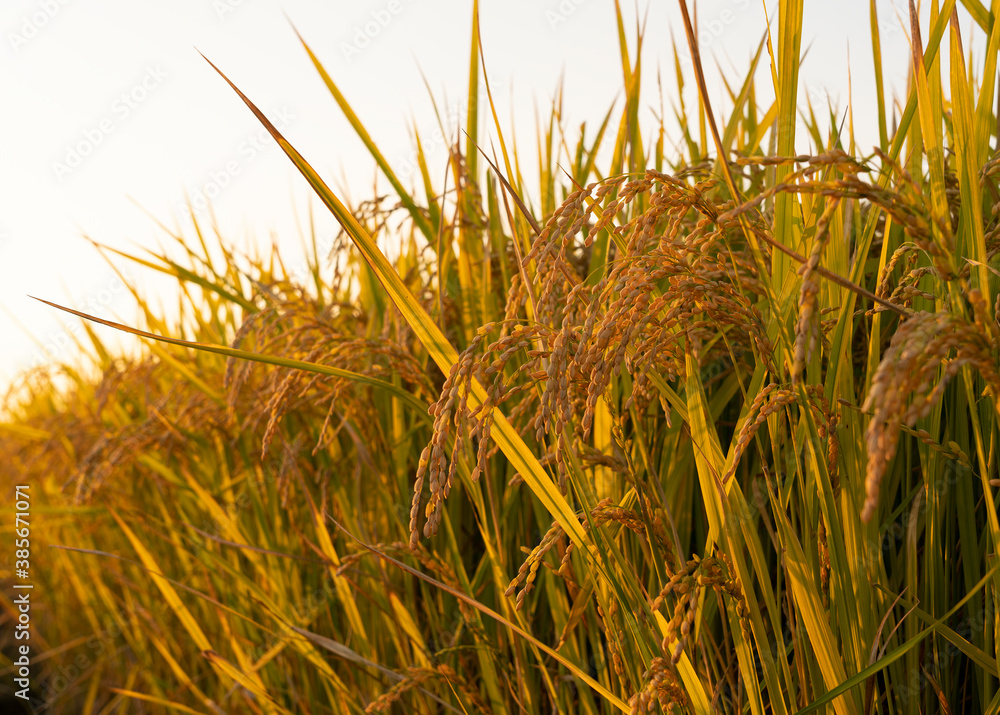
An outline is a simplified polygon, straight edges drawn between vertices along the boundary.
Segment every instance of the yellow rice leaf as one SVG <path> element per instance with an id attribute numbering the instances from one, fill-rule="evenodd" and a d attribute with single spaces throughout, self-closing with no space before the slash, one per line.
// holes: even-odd
<path id="1" fill-rule="evenodd" d="M 326 525 L 325 519 L 319 510 L 308 489 L 303 488 L 302 493 L 306 496 L 313 519 L 319 548 L 330 562 L 330 574 L 349 623 L 357 636 L 367 645 L 368 637 L 364 622 L 357 607 L 350 585 L 337 571 L 341 563 L 340 559 Z"/>
<path id="2" fill-rule="evenodd" d="M 709 524 L 709 542 L 714 543 L 718 541 L 724 522 L 724 513 L 717 487 L 725 466 L 725 460 L 714 425 L 709 418 L 708 404 L 704 392 L 697 363 L 693 355 L 689 351 L 685 358 L 687 377 L 686 392 L 689 424 L 701 490 L 708 514 Z"/>
<path id="3" fill-rule="evenodd" d="M 625 713 L 630 711 L 628 704 L 619 698 L 593 678 L 576 664 L 566 658 L 557 651 L 539 640 L 521 627 L 496 611 L 456 589 L 423 573 L 404 563 L 389 556 L 377 548 L 354 538 L 356 542 L 364 549 L 372 553 L 381 559 L 460 600 L 496 621 L 523 638 L 533 646 L 564 666 L 574 677 L 589 686 L 609 703 Z M 302 634 L 302 629 L 294 629 Z"/>
<path id="4" fill-rule="evenodd" d="M 348 234 L 396 306 L 443 373 L 449 374 L 458 356 L 456 350 L 408 289 L 373 239 L 313 168 L 254 104 L 213 63 L 209 63 L 239 96 L 289 157 Z M 494 408 L 494 439 L 514 468 L 577 547 L 589 552 L 585 533 L 573 510 L 531 451 L 498 408 Z M 469 405 L 474 410 L 486 397 L 486 392 L 478 380 L 473 379 Z"/>
<path id="5" fill-rule="evenodd" d="M 211 650 L 211 645 L 208 639 L 173 587 L 167 580 L 155 559 L 142 542 L 113 508 L 108 510 L 132 545 L 143 564 L 149 571 L 154 582 L 189 634 L 197 647 L 201 650 Z"/>
<path id="6" fill-rule="evenodd" d="M 202 651 L 211 651 L 211 644 L 193 616 L 166 577 L 153 556 L 141 541 L 114 509 L 108 509 L 130 542 L 163 596 L 197 646 Z M 255 672 L 252 679 L 258 689 L 263 693 L 263 685 L 258 676 Z M 263 701 L 262 706 L 271 713 L 275 711 L 269 701 Z M 246 676 L 242 676 L 243 680 L 252 681 Z M 282 713 L 287 711 L 277 710 Z"/>
<path id="7" fill-rule="evenodd" d="M 686 652 L 682 651 L 680 659 L 677 664 L 677 669 L 685 686 L 685 690 L 690 698 L 694 711 L 698 715 L 709 715 L 712 711 L 709 698 Z M 657 610 L 654 614 L 661 634 L 672 643 L 676 640 L 668 629 L 668 623 L 662 614 Z"/>
<path id="8" fill-rule="evenodd" d="M 214 702 L 202 691 L 198 687 L 174 657 L 169 646 L 163 642 L 153 633 L 147 631 L 145 636 L 154 646 L 167 663 L 168 666 L 180 683 L 202 701 L 208 708 L 214 710 L 217 714 L 222 712 Z"/>
<path id="9" fill-rule="evenodd" d="M 110 686 L 109 691 L 134 699 L 156 704 L 177 712 L 188 713 L 195 715 L 204 715 L 201 712 L 188 707 L 182 704 L 134 691 L 111 687 Z"/>
<path id="10" fill-rule="evenodd" d="M 428 650 L 427 645 L 421 634 L 408 609 L 394 593 L 389 593 L 389 599 L 396 622 L 413 642 L 414 646 L 414 659 L 420 667 L 430 667 L 430 660 L 427 656 Z"/>
<path id="11" fill-rule="evenodd" d="M 806 629 L 810 646 L 821 672 L 824 684 L 829 691 L 847 680 L 842 653 L 832 631 L 812 574 L 800 543 L 786 517 L 782 512 L 776 510 L 775 514 L 785 549 L 785 560 L 793 598 L 798 608 L 798 614 Z M 833 705 L 836 715 L 858 715 L 857 692 L 849 692 L 834 700 Z"/>
<path id="12" fill-rule="evenodd" d="M 213 650 L 206 650 L 201 653 L 214 667 L 227 675 L 255 696 L 259 704 L 266 709 L 284 715 L 292 715 L 289 711 L 279 705 L 268 693 L 255 672 L 253 679 Z"/>
<path id="13" fill-rule="evenodd" d="M 336 367 L 237 349 L 226 346 L 188 341 L 155 334 L 91 315 L 39 298 L 34 298 L 38 301 L 81 318 L 102 324 L 141 337 L 157 341 L 230 357 L 349 379 L 356 382 L 385 390 L 415 408 L 419 414 L 426 416 L 427 406 L 409 392 L 389 382 Z"/>

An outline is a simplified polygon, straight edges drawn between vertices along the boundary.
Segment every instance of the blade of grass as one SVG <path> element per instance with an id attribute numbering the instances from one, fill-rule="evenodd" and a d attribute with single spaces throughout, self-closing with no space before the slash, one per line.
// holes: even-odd
<path id="1" fill-rule="evenodd" d="M 491 618 L 531 643 L 535 647 L 542 651 L 565 667 L 576 678 L 595 690 L 611 704 L 624 712 L 630 712 L 629 705 L 617 697 L 573 663 L 565 658 L 555 650 L 541 642 L 529 633 L 497 612 L 463 593 L 389 556 L 382 551 L 359 540 L 332 518 L 334 523 L 362 548 L 390 564 L 447 593 Z"/>
<path id="2" fill-rule="evenodd" d="M 435 231 L 402 184 L 373 140 L 364 125 L 355 113 L 346 99 L 297 29 L 293 26 L 294 31 L 321 78 L 340 108 L 399 197 L 400 201 L 410 214 L 412 220 L 428 241 L 434 241 Z"/>
<path id="3" fill-rule="evenodd" d="M 157 335 L 121 324 L 84 313 L 34 296 L 29 296 L 36 300 L 81 318 L 141 337 L 165 343 L 240 359 L 337 377 L 354 381 L 366 385 L 388 391 L 395 397 L 405 402 L 421 414 L 426 414 L 428 407 L 409 392 L 391 383 L 347 370 L 305 361 L 273 356 L 229 347 L 195 342 Z"/>
<path id="4" fill-rule="evenodd" d="M 441 370 L 447 375 L 458 357 L 457 353 L 431 318 L 403 284 L 398 275 L 369 235 L 312 168 L 250 100 L 209 60 L 211 65 L 246 104 L 304 176 L 354 242 L 405 319 Z M 521 438 L 498 408 L 493 408 L 495 419 L 494 439 L 514 467 L 574 542 L 582 549 L 588 550 L 586 536 L 568 503 Z M 478 381 L 473 378 L 470 402 L 474 407 L 486 399 L 486 392 Z"/>

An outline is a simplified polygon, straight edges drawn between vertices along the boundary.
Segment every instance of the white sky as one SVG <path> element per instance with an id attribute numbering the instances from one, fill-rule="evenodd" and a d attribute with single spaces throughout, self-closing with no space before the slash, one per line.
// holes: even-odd
<path id="1" fill-rule="evenodd" d="M 392 164 L 405 165 L 412 155 L 411 130 L 414 121 L 426 140 L 436 127 L 421 68 L 443 112 L 464 112 L 471 2 L 454 0 L 173 0 L 160 3 L 119 0 L 4 0 L 0 6 L 0 93 L 4 107 L 0 145 L 0 336 L 0 391 L 19 370 L 49 361 L 72 360 L 71 335 L 83 335 L 76 319 L 27 298 L 31 294 L 133 324 L 139 312 L 109 267 L 82 235 L 134 253 L 170 241 L 140 207 L 168 226 L 183 226 L 183 195 L 219 194 L 212 202 L 222 236 L 239 247 L 274 235 L 289 265 L 302 259 L 296 217 L 304 217 L 310 191 L 284 155 L 264 136 L 252 115 L 195 50 L 202 51 L 281 127 L 289 139 L 330 183 L 359 200 L 370 197 L 375 166 L 317 75 L 288 22 L 292 21 L 325 65 Z M 532 167 L 536 105 L 544 116 L 563 74 L 565 126 L 572 137 L 583 120 L 594 131 L 623 84 L 612 0 L 481 0 L 482 37 L 490 80 L 507 132 L 513 115 L 525 167 Z M 867 0 L 806 1 L 803 47 L 811 44 L 801 78 L 802 86 L 822 108 L 829 94 L 842 112 L 847 109 L 848 47 L 860 149 L 867 153 L 877 137 Z M 761 0 L 701 0 L 697 5 L 707 72 L 722 113 L 719 68 L 738 83 L 767 22 Z M 659 102 L 655 69 L 661 67 L 666 98 L 676 91 L 670 36 L 684 42 L 676 3 L 650 3 L 644 54 L 643 118 L 648 137 Z M 878 0 L 887 83 L 904 86 L 908 44 L 896 15 L 904 0 Z M 129 275 L 155 303 L 175 304 L 176 284 L 135 266 Z M 443 174 L 446 149 L 432 143 L 428 150 L 432 171 Z M 316 205 L 320 235 L 332 235 L 336 224 Z M 757 75 L 761 101 L 770 93 L 766 64 Z M 114 343 L 114 331 L 98 326 L 99 335 Z M 624 7 L 632 31 L 636 9 Z M 809 150 L 808 138 L 800 132 L 800 150 Z M 689 73 L 686 99 L 695 100 Z M 348 56 L 345 47 L 365 45 Z"/>

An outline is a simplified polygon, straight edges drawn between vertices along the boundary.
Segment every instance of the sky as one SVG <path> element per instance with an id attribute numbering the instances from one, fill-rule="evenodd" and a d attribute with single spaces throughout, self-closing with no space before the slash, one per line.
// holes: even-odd
<path id="1" fill-rule="evenodd" d="M 133 254 L 156 249 L 172 241 L 158 223 L 191 236 L 187 200 L 204 222 L 213 213 L 220 236 L 243 250 L 275 243 L 290 266 L 302 261 L 300 226 L 312 199 L 321 240 L 336 233 L 336 224 L 310 196 L 310 188 L 237 97 L 199 53 L 203 53 L 247 94 L 335 189 L 357 202 L 370 197 L 376 174 L 373 161 L 324 86 L 296 36 L 296 28 L 317 55 L 406 185 L 413 182 L 413 127 L 425 138 L 430 166 L 444 173 L 446 144 L 435 132 L 432 96 L 450 130 L 463 125 L 472 5 L 468 0 L 175 0 L 169 3 L 129 0 L 3 0 L 0 11 L 0 95 L 4 100 L 0 152 L 0 392 L 30 367 L 75 360 L 75 340 L 85 337 L 79 321 L 27 297 L 36 296 L 121 322 L 138 324 L 139 311 L 121 279 L 88 239 Z M 613 0 L 481 0 L 480 13 L 486 67 L 505 133 L 511 130 L 531 156 L 538 114 L 546 115 L 562 81 L 564 124 L 571 137 L 583 121 L 595 128 L 613 103 L 620 108 L 621 66 Z M 831 101 L 842 115 L 851 96 L 860 152 L 869 152 L 877 136 L 867 0 L 806 1 L 800 94 L 824 108 Z M 757 0 L 702 0 L 696 2 L 702 53 L 717 113 L 726 112 L 721 77 L 740 82 L 776 3 Z M 659 108 L 658 69 L 667 100 L 677 92 L 671 40 L 685 41 L 676 2 L 651 2 L 637 5 L 645 24 L 642 118 L 648 136 Z M 905 86 L 908 39 L 900 24 L 904 0 L 877 0 L 887 83 L 898 92 Z M 155 306 L 176 304 L 177 283 L 119 260 L 125 276 Z M 770 94 L 766 63 L 756 77 L 762 103 Z M 111 345 L 122 344 L 114 330 L 98 326 L 99 335 Z M 637 9 L 623 3 L 623 12 L 633 30 Z M 688 66 L 687 102 L 696 99 Z M 496 136 L 483 117 L 482 137 Z M 801 132 L 799 151 L 809 151 L 808 138 Z"/>

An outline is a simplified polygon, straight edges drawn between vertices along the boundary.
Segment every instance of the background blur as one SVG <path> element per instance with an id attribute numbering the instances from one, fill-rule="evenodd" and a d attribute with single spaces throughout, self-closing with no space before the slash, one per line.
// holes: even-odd
<path id="1" fill-rule="evenodd" d="M 356 201 L 371 198 L 377 179 L 373 162 L 318 77 L 294 33 L 293 24 L 316 53 L 400 176 L 413 177 L 412 134 L 415 126 L 427 146 L 432 170 L 444 171 L 447 146 L 437 130 L 430 90 L 448 130 L 463 125 L 471 3 L 454 0 L 173 0 L 168 4 L 119 0 L 5 0 L 0 6 L 0 92 L 4 105 L 0 153 L 0 389 L 26 368 L 74 358 L 74 339 L 85 336 L 77 320 L 26 297 L 31 294 L 105 317 L 136 324 L 137 309 L 119 279 L 86 238 L 134 253 L 171 242 L 157 222 L 191 236 L 186 199 L 209 226 L 212 211 L 220 236 L 241 249 L 277 243 L 289 267 L 302 260 L 301 235 L 312 192 L 242 103 L 198 53 L 210 58 L 262 109 L 334 188 Z M 564 81 L 563 128 L 574 139 L 583 121 L 595 132 L 621 87 L 621 62 L 612 0 L 482 0 L 482 36 L 488 74 L 506 136 L 518 139 L 519 156 L 533 155 L 536 110 L 544 116 Z M 875 128 L 868 0 L 806 4 L 802 88 L 820 113 L 830 101 L 842 117 L 852 95 L 856 126 Z M 716 113 L 725 115 L 729 106 L 721 77 L 735 83 L 765 33 L 772 2 L 752 0 L 696 1 L 700 39 Z M 635 22 L 645 19 L 643 113 L 648 137 L 665 111 L 670 145 L 679 139 L 668 98 L 677 94 L 672 39 L 688 67 L 684 95 L 689 103 L 697 100 L 676 2 L 622 7 L 630 21 L 630 50 L 635 53 Z M 888 97 L 905 87 L 908 46 L 904 0 L 877 0 Z M 177 282 L 131 268 L 127 272 L 154 306 L 171 306 Z M 758 71 L 759 103 L 771 101 L 766 58 Z M 336 225 L 314 201 L 319 236 L 332 236 Z M 859 153 L 869 153 L 876 136 L 857 135 Z M 98 328 L 110 344 L 123 344 L 111 329 Z M 809 149 L 807 136 L 800 134 L 802 152 Z"/>

